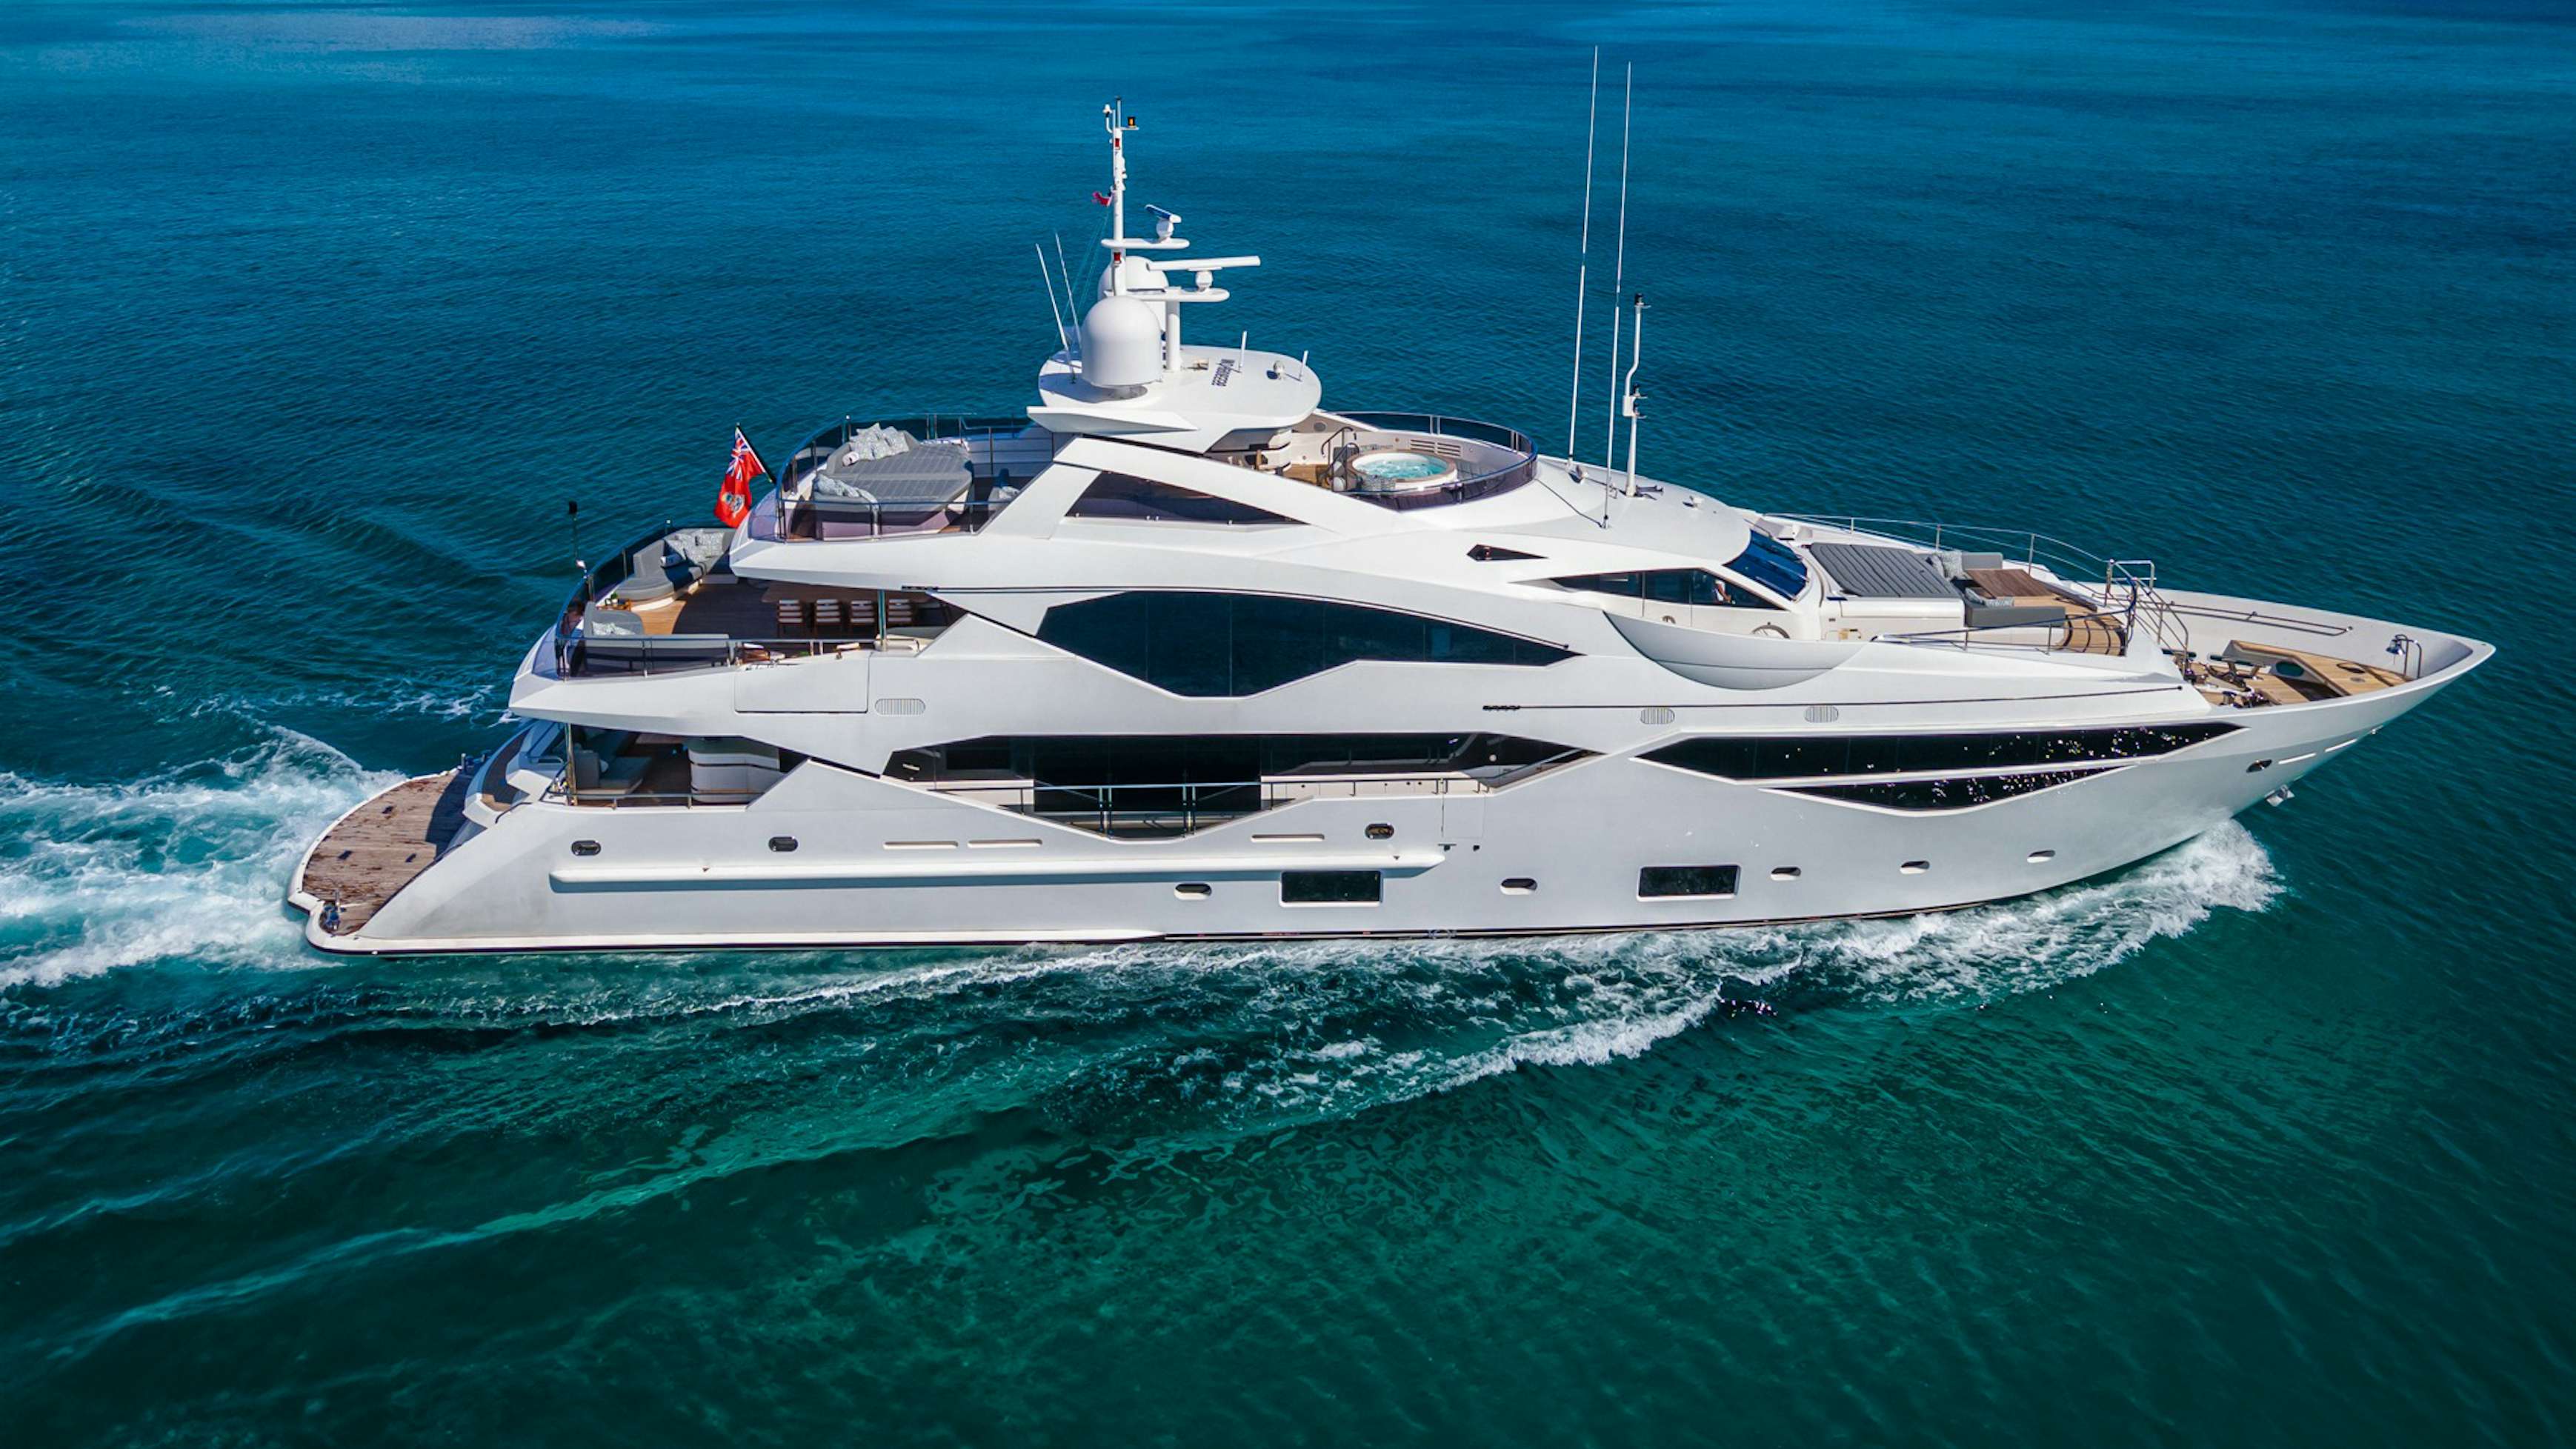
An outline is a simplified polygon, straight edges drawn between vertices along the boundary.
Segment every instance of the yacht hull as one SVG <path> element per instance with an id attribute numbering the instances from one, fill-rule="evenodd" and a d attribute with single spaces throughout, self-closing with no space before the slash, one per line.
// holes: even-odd
<path id="1" fill-rule="evenodd" d="M 1903 811 L 1693 773 L 1628 753 L 1602 755 L 1487 794 L 1305 800 L 1169 840 L 1122 840 L 813 763 L 747 806 L 618 809 L 531 799 L 475 825 L 356 930 L 333 931 L 309 895 L 308 940 L 329 952 L 386 953 L 1087 943 L 1164 939 L 1505 935 L 1708 928 L 1938 911 L 2033 894 L 2118 869 L 2184 842 L 2299 781 L 2485 658 L 2487 646 L 2473 645 L 2444 669 L 2396 688 L 2296 706 L 2227 711 L 2238 731 L 2162 757 L 2122 764 L 2074 782 L 1959 810 Z M 1279 876 L 1297 870 L 1378 871 L 1383 895 L 1375 904 L 1284 904 Z M 1640 870 L 1657 866 L 1735 866 L 1736 888 L 1724 896 L 1639 898 Z"/>

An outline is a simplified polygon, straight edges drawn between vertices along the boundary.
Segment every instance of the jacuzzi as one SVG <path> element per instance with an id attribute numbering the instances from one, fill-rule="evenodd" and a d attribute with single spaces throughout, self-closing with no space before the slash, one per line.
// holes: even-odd
<path id="1" fill-rule="evenodd" d="M 1349 465 L 1356 491 L 1376 493 L 1406 493 L 1430 490 L 1457 483 L 1459 476 L 1455 465 L 1434 455 L 1409 449 L 1387 448 L 1361 453 Z"/>

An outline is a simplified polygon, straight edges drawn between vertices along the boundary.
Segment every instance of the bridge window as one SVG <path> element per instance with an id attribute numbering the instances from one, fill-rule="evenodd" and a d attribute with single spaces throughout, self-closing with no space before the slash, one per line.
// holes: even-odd
<path id="1" fill-rule="evenodd" d="M 1617 572 L 1560 578 L 1553 581 L 1568 589 L 1644 600 L 1651 603 L 1773 609 L 1780 607 L 1776 603 L 1704 569 L 1671 569 Z"/>
<path id="2" fill-rule="evenodd" d="M 1759 585 L 1787 598 L 1795 598 L 1805 587 L 1808 575 L 1806 564 L 1795 550 L 1755 528 L 1750 534 L 1747 548 L 1727 566 Z"/>
<path id="3" fill-rule="evenodd" d="M 1037 630 L 1040 640 L 1177 694 L 1202 697 L 1250 695 L 1356 661 L 1544 666 L 1572 656 L 1566 650 L 1475 627 L 1382 609 L 1314 599 L 1191 591 L 1137 591 L 1053 607 Z"/>
<path id="4" fill-rule="evenodd" d="M 1229 525 L 1292 524 L 1294 520 L 1260 508 L 1133 475 L 1102 472 L 1067 512 L 1069 517 L 1103 519 L 1165 521 Z"/>

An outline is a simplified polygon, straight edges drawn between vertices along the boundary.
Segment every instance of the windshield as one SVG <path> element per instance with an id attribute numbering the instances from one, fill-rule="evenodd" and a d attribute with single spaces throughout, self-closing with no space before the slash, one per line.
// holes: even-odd
<path id="1" fill-rule="evenodd" d="M 1807 580 L 1807 570 L 1803 561 L 1793 549 L 1756 529 L 1751 532 L 1747 548 L 1728 565 L 1735 573 L 1787 599 L 1794 599 L 1802 592 Z"/>

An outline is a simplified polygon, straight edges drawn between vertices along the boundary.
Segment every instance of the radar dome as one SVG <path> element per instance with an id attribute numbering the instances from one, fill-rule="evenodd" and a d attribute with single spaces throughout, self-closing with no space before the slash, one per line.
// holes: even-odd
<path id="1" fill-rule="evenodd" d="M 1082 378 L 1099 389 L 1140 387 L 1158 381 L 1163 371 L 1161 320 L 1158 309 L 1146 301 L 1126 295 L 1112 295 L 1095 302 L 1082 323 Z"/>

